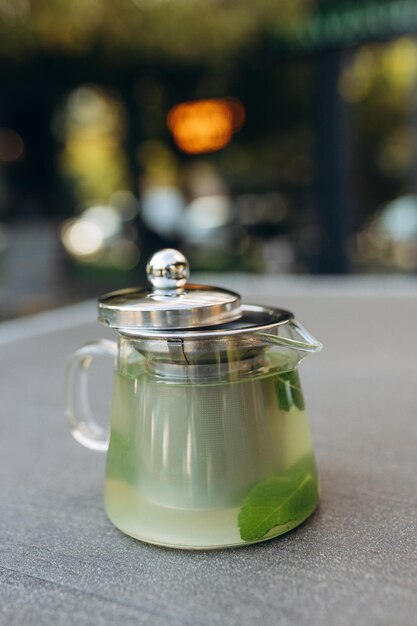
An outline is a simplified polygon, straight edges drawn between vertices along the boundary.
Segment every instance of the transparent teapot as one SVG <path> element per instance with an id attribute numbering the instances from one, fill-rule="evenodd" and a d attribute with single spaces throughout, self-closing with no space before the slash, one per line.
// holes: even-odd
<path id="1" fill-rule="evenodd" d="M 265 540 L 283 534 L 303 522 L 314 510 L 318 501 L 318 483 L 314 455 L 297 366 L 306 353 L 320 351 L 321 345 L 287 311 L 276 308 L 241 304 L 239 295 L 227 290 L 188 283 L 188 264 L 183 255 L 170 248 L 154 254 L 146 270 L 153 288 L 120 290 L 99 299 L 99 320 L 118 331 L 118 344 L 104 340 L 83 347 L 71 357 L 68 367 L 67 390 L 67 413 L 74 438 L 87 447 L 107 452 L 105 488 L 105 506 L 108 517 L 120 530 L 142 541 L 175 548 L 204 549 L 243 545 Z M 88 402 L 87 374 L 92 358 L 97 355 L 111 356 L 115 364 L 113 396 L 109 434 L 94 421 Z"/>

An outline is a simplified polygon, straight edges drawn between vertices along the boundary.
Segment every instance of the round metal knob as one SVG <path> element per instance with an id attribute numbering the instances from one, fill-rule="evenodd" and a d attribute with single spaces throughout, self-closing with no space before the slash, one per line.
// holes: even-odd
<path id="1" fill-rule="evenodd" d="M 167 248 L 157 252 L 151 257 L 146 266 L 147 278 L 154 288 L 163 290 L 178 289 L 185 285 L 189 277 L 189 267 L 188 262 L 184 255 L 175 249 Z"/>

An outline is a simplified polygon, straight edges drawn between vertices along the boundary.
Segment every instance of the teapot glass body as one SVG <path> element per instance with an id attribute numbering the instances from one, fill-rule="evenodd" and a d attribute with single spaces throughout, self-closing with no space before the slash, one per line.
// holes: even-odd
<path id="1" fill-rule="evenodd" d="M 132 537 L 151 543 L 178 548 L 205 549 L 244 545 L 280 535 L 302 523 L 314 510 L 318 501 L 318 482 L 312 443 L 298 371 L 298 363 L 304 351 L 315 351 L 313 341 L 299 341 L 281 332 L 282 337 L 257 333 L 186 340 L 120 335 L 118 345 L 104 341 L 81 348 L 72 358 L 69 367 L 67 411 L 75 438 L 88 447 L 107 451 L 104 507 L 113 524 Z M 91 359 L 96 354 L 111 355 L 115 361 L 114 384 L 109 436 L 97 426 L 89 410 L 86 375 Z M 293 322 L 293 333 L 301 328 Z"/>

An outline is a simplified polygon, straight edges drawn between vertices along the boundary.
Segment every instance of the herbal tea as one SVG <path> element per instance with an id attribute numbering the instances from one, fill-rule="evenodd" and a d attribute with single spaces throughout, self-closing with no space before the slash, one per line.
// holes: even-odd
<path id="1" fill-rule="evenodd" d="M 106 511 L 112 522 L 127 534 L 145 541 L 161 545 L 191 548 L 211 548 L 256 542 L 281 534 L 297 526 L 311 514 L 318 502 L 317 477 L 311 439 L 297 369 L 281 369 L 278 365 L 269 371 L 231 382 L 186 383 L 160 379 L 147 373 L 144 360 L 115 377 L 105 493 Z"/>

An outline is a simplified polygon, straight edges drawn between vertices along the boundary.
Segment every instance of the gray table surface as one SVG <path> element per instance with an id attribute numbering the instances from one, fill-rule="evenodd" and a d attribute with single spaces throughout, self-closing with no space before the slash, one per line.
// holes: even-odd
<path id="1" fill-rule="evenodd" d="M 253 546 L 214 552 L 187 552 L 148 546 L 123 535 L 107 520 L 102 505 L 104 455 L 86 450 L 72 440 L 63 416 L 63 374 L 67 355 L 88 340 L 110 335 L 95 323 L 93 302 L 0 325 L 1 401 L 0 452 L 0 625 L 116 624 L 245 626 L 254 624 L 310 626 L 368 625 L 411 626 L 417 624 L 417 364 L 417 288 L 415 282 L 358 280 L 334 281 L 247 279 L 230 276 L 221 281 L 241 290 L 247 301 L 277 304 L 293 309 L 301 321 L 325 343 L 325 351 L 309 358 L 300 366 L 320 471 L 322 490 L 320 509 L 303 526 L 283 537 Z M 105 411 L 110 377 L 107 363 L 93 375 L 93 400 L 97 410 Z"/>

